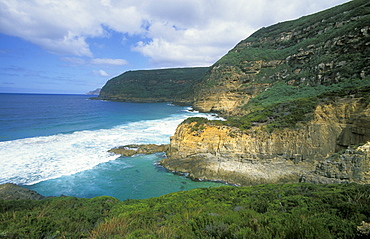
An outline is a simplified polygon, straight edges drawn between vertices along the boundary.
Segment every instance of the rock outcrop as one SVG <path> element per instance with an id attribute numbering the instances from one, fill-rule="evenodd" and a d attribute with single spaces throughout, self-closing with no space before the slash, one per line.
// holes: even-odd
<path id="1" fill-rule="evenodd" d="M 116 154 L 120 154 L 127 157 L 132 156 L 136 154 L 151 154 L 161 152 L 165 152 L 169 149 L 169 145 L 164 145 L 148 144 L 140 145 L 134 144 L 132 145 L 128 145 L 122 146 L 108 150 L 108 152 L 111 152 Z"/>
<path id="2" fill-rule="evenodd" d="M 237 128 L 214 125 L 210 122 L 202 127 L 195 127 L 196 123 L 184 123 L 178 126 L 175 134 L 171 139 L 170 148 L 167 153 L 169 158 L 163 160 L 162 164 L 170 170 L 188 173 L 195 178 L 226 181 L 234 184 L 247 185 L 263 183 L 294 182 L 304 181 L 309 182 L 369 182 L 370 164 L 369 150 L 370 140 L 370 105 L 362 104 L 359 99 L 342 99 L 326 105 L 320 105 L 316 108 L 313 120 L 306 124 L 300 125 L 299 129 L 286 129 L 271 133 L 257 127 L 247 131 L 243 131 Z M 356 145 L 363 144 L 369 142 L 356 150 L 347 148 Z M 344 148 L 345 153 L 341 154 Z"/>
<path id="3" fill-rule="evenodd" d="M 12 183 L 8 183 L 4 184 L 0 184 L 0 199 L 5 200 L 19 200 L 23 199 L 40 200 L 44 198 L 46 198 L 45 197 L 32 190 L 27 189 Z"/>

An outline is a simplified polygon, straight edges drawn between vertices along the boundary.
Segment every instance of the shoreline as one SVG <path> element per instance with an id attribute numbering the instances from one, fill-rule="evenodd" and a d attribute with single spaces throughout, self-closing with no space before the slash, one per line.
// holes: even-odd
<path id="1" fill-rule="evenodd" d="M 163 145 L 149 144 L 142 144 L 140 145 L 135 144 L 131 145 L 127 145 L 116 147 L 107 151 L 115 154 L 119 154 L 124 157 L 129 157 L 142 154 L 163 154 L 162 158 L 167 158 L 167 151 L 169 150 L 170 144 Z M 155 162 L 156 167 L 160 168 L 175 175 L 183 176 L 195 182 L 209 182 L 220 183 L 225 185 L 234 186 L 241 186 L 237 184 L 233 184 L 223 180 L 214 180 L 203 178 L 198 178 L 190 176 L 190 173 L 187 173 L 176 171 L 171 170 L 165 167 L 162 163 L 163 159 Z"/>

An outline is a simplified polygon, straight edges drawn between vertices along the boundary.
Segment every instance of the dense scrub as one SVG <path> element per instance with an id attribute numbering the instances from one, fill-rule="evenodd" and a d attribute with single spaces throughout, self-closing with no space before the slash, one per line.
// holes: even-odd
<path id="1" fill-rule="evenodd" d="M 91 199 L 86 199 L 70 197 L 60 197 L 56 198 L 49 198 L 37 201 L 31 200 L 14 200 L 10 201 L 0 200 L 0 238 L 86 238 L 97 224 L 107 217 L 111 207 L 119 201 L 111 197 L 98 197 Z"/>
<path id="2" fill-rule="evenodd" d="M 156 101 L 187 101 L 191 102 L 192 98 L 191 97 L 193 90 L 193 85 L 200 80 L 208 69 L 208 67 L 197 67 L 193 68 L 180 68 L 166 69 L 150 70 L 128 71 L 108 81 L 102 89 L 99 98 L 111 100 L 136 101 L 147 101 L 151 102 Z"/>
<path id="3" fill-rule="evenodd" d="M 174 193 L 155 198 L 140 200 L 126 200 L 121 202 L 111 197 L 101 197 L 90 199 L 80 199 L 68 197 L 52 198 L 39 201 L 24 200 L 18 201 L 0 201 L 0 238 L 155 238 L 326 238 L 365 238 L 370 231 L 367 222 L 370 222 L 370 186 L 355 184 L 322 185 L 302 184 L 286 184 L 284 185 L 262 185 L 250 187 L 236 187 L 226 186 L 215 188 L 198 189 Z"/>

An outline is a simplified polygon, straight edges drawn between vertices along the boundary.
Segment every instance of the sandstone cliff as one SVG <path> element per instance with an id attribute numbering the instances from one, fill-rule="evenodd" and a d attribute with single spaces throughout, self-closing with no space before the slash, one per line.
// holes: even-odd
<path id="1" fill-rule="evenodd" d="M 369 182 L 370 162 L 369 152 L 370 142 L 370 60 L 370 3 L 363 0 L 356 0 L 348 3 L 307 17 L 261 29 L 245 40 L 241 41 L 236 47 L 212 66 L 202 81 L 198 83 L 194 97 L 194 108 L 204 112 L 217 112 L 228 119 L 225 123 L 187 121 L 180 125 L 171 140 L 168 158 L 163 160 L 162 164 L 171 170 L 185 172 L 196 178 L 227 181 L 234 184 L 247 185 L 263 183 L 296 182 L 302 181 L 319 183 L 342 182 Z"/>
<path id="2" fill-rule="evenodd" d="M 329 104 L 317 106 L 314 115 L 314 119 L 308 123 L 300 125 L 299 129 L 286 129 L 269 133 L 259 127 L 254 127 L 246 132 L 234 127 L 221 126 L 211 122 L 196 128 L 196 122 L 181 124 L 172 138 L 167 158 L 161 162 L 170 170 L 190 173 L 191 177 L 215 180 L 221 180 L 236 184 L 246 185 L 264 183 L 291 182 L 305 181 L 316 182 L 338 182 L 342 180 L 364 182 L 370 182 L 370 156 L 370 108 L 368 104 L 362 104 L 359 99 L 343 99 Z M 364 142 L 368 143 L 356 149 L 346 150 L 344 154 L 340 154 L 341 150 Z M 324 179 L 317 176 L 322 176 L 333 180 Z"/>

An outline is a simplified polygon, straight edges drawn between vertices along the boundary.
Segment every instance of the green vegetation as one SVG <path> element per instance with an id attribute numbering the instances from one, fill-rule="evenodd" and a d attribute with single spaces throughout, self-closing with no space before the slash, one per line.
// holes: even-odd
<path id="1" fill-rule="evenodd" d="M 108 81 L 101 91 L 99 98 L 113 100 L 136 101 L 176 101 L 189 100 L 192 95 L 193 89 L 193 85 L 201 79 L 208 69 L 208 67 L 198 67 L 194 68 L 178 68 L 168 69 L 150 70 L 128 71 Z"/>
<path id="2" fill-rule="evenodd" d="M 307 16 L 302 17 L 296 20 L 288 21 L 276 24 L 268 27 L 264 27 L 254 33 L 249 37 L 242 41 L 233 49 L 216 63 L 216 65 L 231 65 L 240 67 L 244 61 L 253 61 L 262 60 L 266 61 L 275 60 L 283 60 L 289 56 L 297 53 L 301 49 L 308 49 L 311 45 L 324 46 L 328 41 L 332 41 L 337 37 L 354 33 L 365 26 L 369 26 L 370 20 L 370 3 L 366 0 L 354 0 L 345 4 L 317 13 Z M 297 33 L 286 40 L 280 40 L 282 36 L 288 35 L 286 33 Z M 342 57 L 345 59 L 349 56 L 354 59 L 353 52 Z M 337 24 L 344 24 L 340 27 L 336 27 Z M 357 59 L 357 62 L 361 64 L 361 59 Z M 333 59 L 338 56 L 332 56 Z M 326 54 L 321 54 L 321 57 Z"/>
<path id="3" fill-rule="evenodd" d="M 316 106 L 322 101 L 326 101 L 330 98 L 341 97 L 361 97 L 368 101 L 370 100 L 370 77 L 363 79 L 351 79 L 345 80 L 339 83 L 326 86 L 320 85 L 313 87 L 308 86 L 304 87 L 295 86 L 291 86 L 284 83 L 278 83 L 269 89 L 252 99 L 242 107 L 249 112 L 242 116 L 237 116 L 229 118 L 224 124 L 231 126 L 238 127 L 244 130 L 250 128 L 255 124 L 264 124 L 266 129 L 271 132 L 276 129 L 289 127 L 292 128 L 296 127 L 297 123 L 304 123 L 313 118 L 312 114 Z"/>
<path id="4" fill-rule="evenodd" d="M 142 200 L 126 200 L 121 202 L 111 197 L 101 197 L 90 199 L 80 199 L 68 197 L 50 198 L 39 201 L 24 200 L 16 201 L 0 201 L 0 238 L 326 238 L 367 238 L 369 231 L 366 223 L 370 221 L 370 185 L 348 184 L 326 185 L 300 184 L 281 184 L 279 185 L 262 185 L 250 187 L 238 187 L 224 186 L 216 188 L 208 188 L 185 191 L 170 194 L 159 197 Z"/>
<path id="5" fill-rule="evenodd" d="M 190 124 L 194 122 L 197 122 L 192 126 L 191 131 L 192 132 L 198 131 L 202 131 L 205 129 L 205 125 L 220 126 L 224 124 L 222 121 L 218 120 L 208 120 L 207 118 L 201 117 L 190 117 L 186 119 L 180 124 Z"/>
<path id="6" fill-rule="evenodd" d="M 197 131 L 201 131 L 205 129 L 204 123 L 205 124 L 209 122 L 210 121 L 206 118 L 202 117 L 191 117 L 186 119 L 181 123 L 185 123 L 190 124 L 194 122 L 196 122 L 196 124 L 194 124 L 191 130 L 191 132 Z"/>
<path id="7" fill-rule="evenodd" d="M 16 200 L 10 201 L 0 200 L 0 238 L 86 238 L 97 224 L 101 222 L 108 214 L 112 206 L 120 201 L 111 197 L 99 197 L 91 199 L 87 199 L 68 197 L 59 197 L 57 198 L 50 198 L 38 201 L 28 200 Z"/>
<path id="8" fill-rule="evenodd" d="M 253 93 L 253 98 L 243 107 L 245 115 L 240 114 L 229 119 L 225 124 L 238 127 L 242 129 L 248 129 L 255 125 L 265 124 L 268 131 L 286 127 L 294 127 L 300 122 L 305 122 L 309 120 L 316 105 L 320 103 L 327 95 L 336 96 L 345 96 L 349 89 L 361 92 L 360 87 L 368 88 L 370 79 L 362 77 L 369 74 L 370 70 L 369 58 L 370 54 L 370 49 L 367 45 L 370 37 L 366 30 L 370 24 L 370 3 L 366 0 L 354 0 L 347 3 L 312 15 L 306 16 L 296 20 L 279 23 L 259 30 L 241 42 L 218 61 L 214 65 L 199 86 L 201 93 L 208 92 L 215 94 L 223 90 L 224 82 L 231 78 L 238 79 L 242 85 L 238 90 L 242 92 Z"/>
<path id="9" fill-rule="evenodd" d="M 305 123 L 312 119 L 314 108 L 321 103 L 329 103 L 339 97 L 348 97 L 352 95 L 363 97 L 366 102 L 370 101 L 369 93 L 370 81 L 369 77 L 370 67 L 369 60 L 370 50 L 367 46 L 370 36 L 367 32 L 370 24 L 370 3 L 366 0 L 354 0 L 345 4 L 311 15 L 295 20 L 276 24 L 259 30 L 246 39 L 240 42 L 237 46 L 215 63 L 202 82 L 199 83 L 200 93 L 209 92 L 213 94 L 227 90 L 237 91 L 224 86 L 229 79 L 237 79 L 241 85 L 238 90 L 241 94 L 251 94 L 252 99 L 246 104 L 239 107 L 243 110 L 223 123 L 246 131 L 255 125 L 261 126 L 269 132 L 287 127 L 294 128 L 301 123 Z"/>

